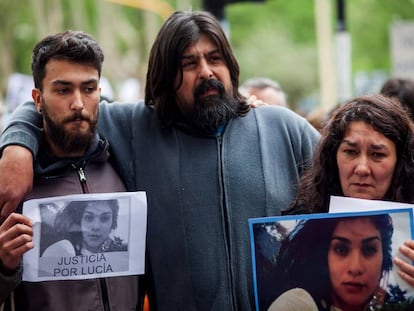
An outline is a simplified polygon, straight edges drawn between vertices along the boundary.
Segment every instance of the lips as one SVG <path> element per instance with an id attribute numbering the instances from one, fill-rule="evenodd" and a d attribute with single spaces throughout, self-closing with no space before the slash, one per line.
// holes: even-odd
<path id="1" fill-rule="evenodd" d="M 352 185 L 359 187 L 371 187 L 371 185 L 367 183 L 353 183 Z"/>
<path id="2" fill-rule="evenodd" d="M 210 87 L 200 96 L 204 97 L 213 95 L 217 95 L 219 94 L 219 90 L 216 90 L 218 89 L 214 87 Z"/>
<path id="3" fill-rule="evenodd" d="M 88 237 L 90 240 L 94 240 L 94 241 L 102 239 L 101 238 L 101 236 L 99 235 L 88 235 Z"/>
<path id="4" fill-rule="evenodd" d="M 360 293 L 361 291 L 362 290 L 366 288 L 366 286 L 364 283 L 354 282 L 345 282 L 344 281 L 343 286 L 348 293 Z"/>

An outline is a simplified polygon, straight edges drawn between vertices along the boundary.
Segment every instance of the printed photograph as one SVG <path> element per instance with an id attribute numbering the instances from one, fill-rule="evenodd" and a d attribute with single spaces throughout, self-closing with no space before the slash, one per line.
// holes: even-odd
<path id="1" fill-rule="evenodd" d="M 405 241 L 413 238 L 413 223 L 412 208 L 376 211 L 328 214 L 316 214 L 249 219 L 256 305 L 256 311 L 297 310 L 319 311 L 324 310 L 361 310 L 414 310 L 414 292 L 406 282 L 399 277 L 392 260 L 396 256 L 405 261 L 410 261 L 397 250 Z"/>
<path id="2" fill-rule="evenodd" d="M 24 202 L 22 213 L 32 220 L 34 248 L 23 255 L 23 281 L 38 282 L 52 280 L 73 280 L 144 274 L 145 268 L 146 231 L 147 213 L 146 196 L 145 192 L 117 192 L 111 193 L 77 194 L 29 200 Z"/>
<path id="3" fill-rule="evenodd" d="M 119 224 L 119 204 L 118 199 L 106 199 L 104 200 L 89 200 L 69 201 L 62 208 L 53 203 L 41 203 L 39 207 L 42 220 L 40 240 L 40 256 L 71 256 L 88 255 L 96 253 L 128 251 L 128 244 L 124 237 L 117 236 L 117 231 Z M 127 215 L 126 222 L 121 223 L 122 227 L 128 231 L 129 223 L 129 215 Z"/>

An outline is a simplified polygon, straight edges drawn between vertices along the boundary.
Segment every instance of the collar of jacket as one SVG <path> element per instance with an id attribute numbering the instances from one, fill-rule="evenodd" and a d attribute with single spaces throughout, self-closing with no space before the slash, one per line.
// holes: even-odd
<path id="1" fill-rule="evenodd" d="M 210 137 L 217 137 L 222 136 L 227 126 L 232 120 L 228 121 L 226 124 L 222 125 L 214 132 L 207 132 L 201 129 L 194 124 L 187 121 L 180 117 L 173 123 L 173 127 L 177 128 L 188 134 L 193 135 L 191 136 Z"/>
<path id="2" fill-rule="evenodd" d="M 87 162 L 104 162 L 108 160 L 109 156 L 109 144 L 106 139 L 102 139 L 97 134 L 91 145 L 86 152 L 84 156 L 80 157 L 66 158 L 58 158 L 53 155 L 48 151 L 43 152 L 39 152 L 36 160 L 34 166 L 35 175 L 38 177 L 49 175 L 58 175 L 62 173 L 69 168 L 73 169 L 73 165 L 79 168 L 83 168 Z M 42 144 L 39 150 L 48 150 L 45 144 L 45 139 L 43 139 Z"/>

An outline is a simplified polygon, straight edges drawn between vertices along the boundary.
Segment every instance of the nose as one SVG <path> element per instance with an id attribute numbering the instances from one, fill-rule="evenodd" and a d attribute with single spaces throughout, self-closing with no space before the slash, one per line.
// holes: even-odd
<path id="1" fill-rule="evenodd" d="M 199 74 L 200 79 L 205 80 L 207 80 L 213 78 L 213 72 L 207 61 L 204 59 L 203 58 L 200 62 L 199 67 L 200 65 Z"/>
<path id="2" fill-rule="evenodd" d="M 73 95 L 73 99 L 70 106 L 71 110 L 79 111 L 83 110 L 84 106 L 82 95 L 80 91 L 75 91 Z"/>
<path id="3" fill-rule="evenodd" d="M 363 261 L 359 252 L 356 252 L 351 254 L 349 260 L 349 264 L 348 273 L 352 276 L 354 277 L 363 274 L 364 269 L 363 268 Z"/>
<path id="4" fill-rule="evenodd" d="M 91 222 L 90 226 L 91 230 L 96 231 L 98 231 L 100 228 L 100 224 L 99 220 L 95 219 Z"/>
<path id="5" fill-rule="evenodd" d="M 366 157 L 363 156 L 359 158 L 357 163 L 356 164 L 354 171 L 356 175 L 361 177 L 366 176 L 368 176 L 371 172 L 368 161 Z"/>

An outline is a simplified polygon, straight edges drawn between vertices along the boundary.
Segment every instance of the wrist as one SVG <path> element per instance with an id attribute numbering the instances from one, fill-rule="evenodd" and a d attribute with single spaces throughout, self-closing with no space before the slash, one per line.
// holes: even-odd
<path id="1" fill-rule="evenodd" d="M 19 266 L 18 264 L 17 267 L 13 268 L 9 268 L 5 266 L 1 260 L 0 261 L 0 273 L 6 276 L 10 276 L 16 273 Z"/>

